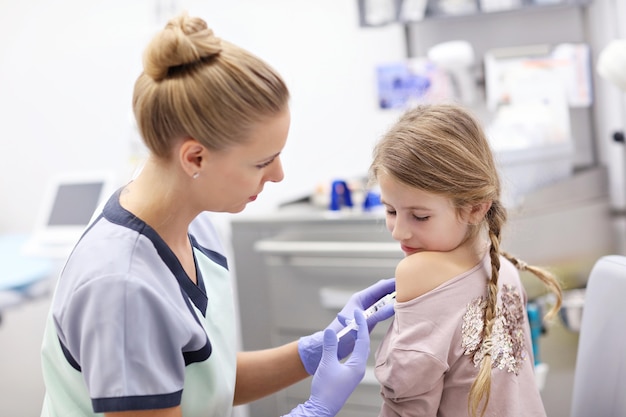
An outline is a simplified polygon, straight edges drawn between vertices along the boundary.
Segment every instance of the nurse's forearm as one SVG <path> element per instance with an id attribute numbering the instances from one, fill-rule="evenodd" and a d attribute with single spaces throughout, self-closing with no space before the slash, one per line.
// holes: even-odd
<path id="1" fill-rule="evenodd" d="M 280 347 L 264 350 L 238 353 L 235 394 L 234 405 L 245 404 L 276 392 L 309 376 L 302 363 L 299 355 L 297 341 Z"/>

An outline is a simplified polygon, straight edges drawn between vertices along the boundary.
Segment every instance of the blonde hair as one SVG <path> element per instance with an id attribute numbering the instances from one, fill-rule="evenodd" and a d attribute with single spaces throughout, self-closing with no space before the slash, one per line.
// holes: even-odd
<path id="1" fill-rule="evenodd" d="M 168 157 L 174 140 L 186 137 L 192 137 L 211 150 L 221 150 L 245 141 L 256 124 L 283 111 L 288 105 L 289 93 L 285 83 L 278 73 L 262 60 L 245 50 L 216 37 L 205 21 L 197 17 L 190 17 L 185 13 L 170 20 L 160 32 L 156 34 L 145 50 L 143 60 L 143 69 L 134 86 L 133 109 L 142 138 L 152 153 L 160 157 Z"/>
<path id="2" fill-rule="evenodd" d="M 492 328 L 495 320 L 501 254 L 519 269 L 531 272 L 543 282 L 547 288 L 555 294 L 557 301 L 547 316 L 552 317 L 560 307 L 562 294 L 558 280 L 549 272 L 539 267 L 527 265 L 522 261 L 500 249 L 502 229 L 507 219 L 507 212 L 500 200 L 501 186 L 495 161 L 487 139 L 478 121 L 466 110 L 455 104 L 442 103 L 421 106 L 408 110 L 384 136 L 375 147 L 369 176 L 373 182 L 383 172 L 410 186 L 450 198 L 457 209 L 487 202 L 492 203 L 479 227 L 471 228 L 469 238 L 474 238 L 483 230 L 487 230 L 490 242 L 491 275 L 488 286 L 482 343 L 491 343 Z M 489 352 L 481 362 L 478 374 L 470 389 L 468 407 L 472 416 L 476 416 L 482 403 L 480 415 L 484 415 L 490 397 L 492 360 Z"/>

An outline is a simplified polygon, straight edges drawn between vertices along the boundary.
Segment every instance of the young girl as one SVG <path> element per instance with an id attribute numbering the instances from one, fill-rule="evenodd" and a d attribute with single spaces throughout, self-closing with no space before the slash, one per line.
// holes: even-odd
<path id="1" fill-rule="evenodd" d="M 381 416 L 533 416 L 546 416 L 534 376 L 532 345 L 526 309 L 526 295 L 517 270 L 533 272 L 555 294 L 557 301 L 548 316 L 554 315 L 561 304 L 561 289 L 553 275 L 505 253 L 500 246 L 501 232 L 508 215 L 500 200 L 501 187 L 494 159 L 487 140 L 478 122 L 462 108 L 450 103 L 417 107 L 406 112 L 375 147 L 370 173 L 373 180 L 378 182 L 386 212 L 387 227 L 406 255 L 396 268 L 397 301 L 395 318 L 376 354 L 376 376 L 382 387 L 383 402 Z"/>

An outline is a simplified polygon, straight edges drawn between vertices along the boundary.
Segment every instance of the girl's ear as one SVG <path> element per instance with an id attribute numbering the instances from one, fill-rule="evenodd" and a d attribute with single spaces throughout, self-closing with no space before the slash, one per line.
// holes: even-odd
<path id="1" fill-rule="evenodd" d="M 186 138 L 182 143 L 178 151 L 179 160 L 184 171 L 191 177 L 198 176 L 203 167 L 203 162 L 206 156 L 206 148 L 196 140 L 192 138 Z"/>
<path id="2" fill-rule="evenodd" d="M 483 220 L 486 214 L 491 207 L 492 203 L 491 200 L 487 202 L 480 203 L 472 206 L 468 214 L 468 222 L 475 225 L 480 224 Z"/>

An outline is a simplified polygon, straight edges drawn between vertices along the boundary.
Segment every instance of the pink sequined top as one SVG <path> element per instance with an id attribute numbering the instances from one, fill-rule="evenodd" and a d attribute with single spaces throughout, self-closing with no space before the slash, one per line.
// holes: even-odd
<path id="1" fill-rule="evenodd" d="M 413 300 L 396 303 L 394 319 L 376 353 L 375 375 L 380 383 L 383 400 L 380 416 L 460 417 L 468 415 L 468 394 L 479 369 L 477 365 L 485 351 L 481 348 L 482 318 L 491 265 L 488 254 L 477 266 Z M 501 257 L 497 314 L 492 333 L 492 387 L 486 416 L 510 417 L 517 416 L 523 417 L 546 416 L 538 388 L 535 381 L 531 338 L 526 309 L 526 295 L 517 271 L 509 261 Z"/>

